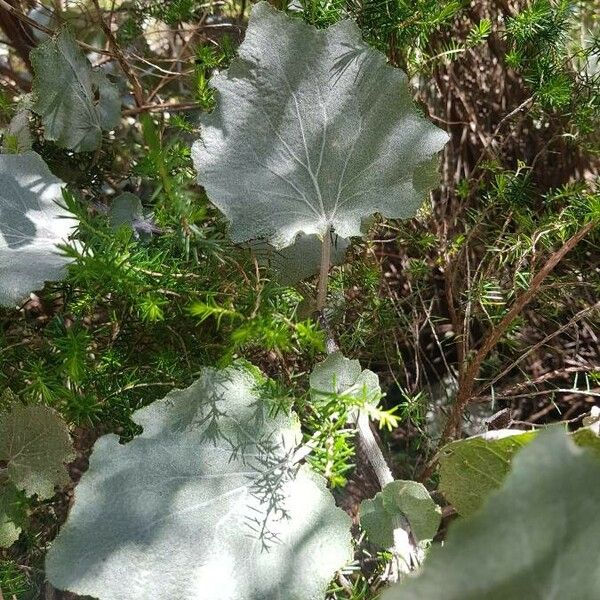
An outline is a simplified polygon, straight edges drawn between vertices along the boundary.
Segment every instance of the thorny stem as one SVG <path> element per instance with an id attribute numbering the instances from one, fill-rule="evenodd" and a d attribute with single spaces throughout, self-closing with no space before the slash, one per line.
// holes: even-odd
<path id="1" fill-rule="evenodd" d="M 364 410 L 360 410 L 355 420 L 358 443 L 363 451 L 375 473 L 381 489 L 393 481 L 394 477 L 371 429 L 368 413 Z M 417 550 L 411 540 L 409 522 L 401 515 L 396 515 L 393 519 L 393 534 L 394 544 L 391 550 L 394 556 L 390 580 L 396 581 L 399 574 L 406 574 L 410 572 L 411 568 L 417 561 Z M 331 230 L 328 229 L 323 239 L 319 280 L 317 292 L 317 308 L 319 315 L 319 320 L 326 334 L 326 348 L 328 355 L 339 349 L 325 313 L 327 295 L 328 279 L 331 257 Z"/>

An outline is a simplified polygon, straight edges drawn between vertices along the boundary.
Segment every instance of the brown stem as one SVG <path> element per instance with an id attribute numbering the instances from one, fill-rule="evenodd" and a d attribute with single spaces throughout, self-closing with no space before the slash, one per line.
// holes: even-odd
<path id="1" fill-rule="evenodd" d="M 56 32 L 45 26 L 40 24 L 15 8 L 5 0 L 0 0 L 0 8 L 5 10 L 8 13 L 20 21 L 30 26 L 51 36 L 53 36 Z M 112 56 L 112 54 L 105 50 L 97 48 L 81 41 L 77 40 L 78 45 L 85 50 L 104 55 Z M 28 60 L 25 61 L 29 64 Z"/>
<path id="2" fill-rule="evenodd" d="M 316 309 L 319 313 L 322 313 L 326 305 L 328 282 L 329 273 L 331 261 L 331 228 L 328 227 L 323 237 L 321 259 L 320 270 L 317 290 Z"/>
<path id="3" fill-rule="evenodd" d="M 118 62 L 121 68 L 131 85 L 136 106 L 140 108 L 146 105 L 144 97 L 143 89 L 137 77 L 129 65 L 116 39 L 109 26 L 105 21 L 98 0 L 93 0 L 94 6 L 98 14 L 98 18 L 101 26 L 107 38 L 111 50 Z"/>
<path id="4" fill-rule="evenodd" d="M 124 116 L 133 116 L 143 112 L 168 111 L 180 111 L 198 108 L 198 102 L 188 102 L 186 103 L 167 103 L 147 104 L 122 111 Z"/>
<path id="5" fill-rule="evenodd" d="M 0 64 L 0 75 L 10 81 L 14 82 L 14 86 L 12 83 L 8 83 L 18 91 L 22 91 L 27 93 L 31 91 L 31 82 L 25 79 L 9 67 L 4 65 Z"/>
<path id="6" fill-rule="evenodd" d="M 483 362 L 494 348 L 515 319 L 536 295 L 545 279 L 564 257 L 570 251 L 598 224 L 594 221 L 590 221 L 564 243 L 562 247 L 552 254 L 533 279 L 529 288 L 516 298 L 510 309 L 499 323 L 491 330 L 478 350 L 459 376 L 459 387 L 456 399 L 440 440 L 440 446 L 444 444 L 447 440 L 460 434 L 462 423 L 462 417 L 465 409 L 473 395 L 475 384 Z"/>
<path id="7" fill-rule="evenodd" d="M 460 334 L 461 328 L 459 314 L 454 301 L 453 273 L 449 257 L 446 262 L 446 266 L 444 270 L 444 287 L 446 302 L 451 324 L 452 325 L 458 356 L 458 363 L 462 364 L 464 357 L 464 346 L 463 342 L 460 338 Z"/>
<path id="8" fill-rule="evenodd" d="M 18 10 L 13 6 L 14 0 L 7 1 L 1 0 L 0 6 L 3 10 L 0 13 L 0 28 L 8 39 L 21 59 L 30 71 L 31 69 L 31 64 L 29 56 L 31 49 L 35 47 L 35 39 L 30 25 L 18 18 Z"/>

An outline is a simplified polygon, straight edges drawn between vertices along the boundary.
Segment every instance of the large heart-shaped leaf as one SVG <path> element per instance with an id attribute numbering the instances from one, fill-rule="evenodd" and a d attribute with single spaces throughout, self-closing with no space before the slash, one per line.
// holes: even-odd
<path id="1" fill-rule="evenodd" d="M 31 59 L 35 75 L 33 81 L 34 103 L 32 109 L 42 117 L 45 138 L 56 142 L 59 146 L 78 151 L 94 151 L 100 144 L 103 130 L 113 129 L 118 124 L 120 116 L 120 96 L 117 86 L 109 82 L 105 74 L 101 71 L 92 69 L 91 64 L 78 46 L 76 40 L 67 28 L 63 28 L 58 35 L 44 42 L 31 52 Z"/>
<path id="2" fill-rule="evenodd" d="M 279 413 L 270 417 L 270 406 L 263 391 L 264 379 L 249 367 L 239 366 L 223 370 L 205 369 L 200 379 L 186 390 L 174 392 L 134 414 L 134 420 L 144 428 L 143 434 L 123 446 L 114 435 L 103 436 L 95 445 L 89 469 L 76 489 L 74 508 L 47 557 L 47 573 L 54 586 L 105 600 L 277 600 L 322 600 L 329 580 L 351 556 L 350 519 L 336 506 L 321 477 L 304 467 L 298 469 L 291 458 L 300 434 L 296 417 Z"/>
<path id="3" fill-rule="evenodd" d="M 401 218 L 413 216 L 437 178 L 437 154 L 449 137 L 421 116 L 413 104 L 404 72 L 387 65 L 384 56 L 363 42 L 358 27 L 347 19 L 323 31 L 283 14 L 262 1 L 255 6 L 238 57 L 226 71 L 213 76 L 211 83 L 217 91 L 215 111 L 201 118 L 202 138 L 193 146 L 193 157 L 199 180 L 214 203 L 231 220 L 231 235 L 236 243 L 263 237 L 278 249 L 292 244 L 299 232 L 323 236 L 330 228 L 344 238 L 360 235 L 362 221 L 374 213 Z"/>
<path id="4" fill-rule="evenodd" d="M 600 460 L 592 450 L 580 448 L 564 433 L 558 430 L 542 433 L 516 455 L 511 472 L 500 489 L 492 494 L 482 508 L 474 515 L 451 525 L 445 545 L 432 550 L 418 576 L 383 594 L 383 600 L 540 600 L 559 599 L 596 600 L 600 586 L 600 562 L 596 551 L 600 537 L 600 521 L 597 516 L 600 499 Z"/>
<path id="5" fill-rule="evenodd" d="M 20 155 L 0 154 L 0 305 L 13 305 L 33 290 L 41 288 L 45 281 L 58 280 L 64 277 L 68 260 L 59 254 L 56 245 L 67 241 L 75 222 L 71 214 L 57 204 L 62 198 L 63 182 L 52 174 L 40 156 L 33 151 Z"/>
<path id="6" fill-rule="evenodd" d="M 55 486 L 67 484 L 70 480 L 65 464 L 75 457 L 72 447 L 70 435 L 64 422 L 54 410 L 45 406 L 26 406 L 16 403 L 11 408 L 10 412 L 0 414 L 0 460 L 6 463 L 6 474 L 15 487 L 31 496 L 35 494 L 40 498 L 48 498 L 54 495 Z"/>

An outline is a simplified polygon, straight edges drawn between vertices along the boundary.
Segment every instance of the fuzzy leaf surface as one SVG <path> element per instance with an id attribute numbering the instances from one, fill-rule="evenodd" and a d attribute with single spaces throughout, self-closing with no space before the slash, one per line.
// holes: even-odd
<path id="1" fill-rule="evenodd" d="M 392 521 L 393 515 L 387 512 L 384 506 L 382 492 L 378 492 L 373 498 L 364 499 L 360 504 L 359 514 L 361 527 L 367 534 L 369 541 L 385 549 L 392 547 L 394 543 L 393 533 L 394 529 L 394 525 Z"/>
<path id="2" fill-rule="evenodd" d="M 270 267 L 273 278 L 283 285 L 293 285 L 318 273 L 320 268 L 321 258 L 322 242 L 317 235 L 306 235 L 300 234 L 292 245 L 279 250 L 261 240 L 254 241 L 247 244 L 257 258 L 260 264 Z M 350 240 L 335 236 L 331 254 L 331 265 L 343 264 L 346 252 L 350 244 Z"/>
<path id="3" fill-rule="evenodd" d="M 386 64 L 385 56 L 363 42 L 357 25 L 347 19 L 323 30 L 287 16 L 262 1 L 253 8 L 244 42 L 229 69 L 213 76 L 210 84 L 217 90 L 215 111 L 201 116 L 202 138 L 193 145 L 192 155 L 199 179 L 209 197 L 231 222 L 231 236 L 236 243 L 261 238 L 280 249 L 293 243 L 298 233 L 323 235 L 330 229 L 343 238 L 360 235 L 364 220 L 377 212 L 387 217 L 407 218 L 414 215 L 437 180 L 437 153 L 445 144 L 449 136 L 422 117 L 413 104 L 405 73 Z"/>
<path id="4" fill-rule="evenodd" d="M 4 133 L 2 149 L 2 153 L 18 154 L 26 152 L 31 150 L 33 142 L 29 124 L 29 109 L 19 110 L 15 115 L 14 115 Z"/>
<path id="5" fill-rule="evenodd" d="M 512 469 L 501 488 L 492 494 L 480 511 L 468 518 L 459 520 L 451 525 L 445 545 L 433 547 L 417 577 L 391 589 L 383 595 L 382 600 L 531 600 L 547 600 L 551 598 L 571 598 L 581 600 L 596 600 L 600 584 L 600 563 L 596 552 L 600 531 L 600 520 L 596 517 L 600 499 L 600 461 L 593 451 L 576 446 L 566 434 L 557 429 L 542 433 L 515 456 Z"/>
<path id="6" fill-rule="evenodd" d="M 374 498 L 363 500 L 360 506 L 360 522 L 372 542 L 377 544 L 384 548 L 390 548 L 394 543 L 393 533 L 394 529 L 394 516 L 399 515 L 404 516 L 409 523 L 411 531 L 417 542 L 421 542 L 433 539 L 437 532 L 441 519 L 441 509 L 435 504 L 426 488 L 420 483 L 413 481 L 397 480 L 386 485 L 384 489 L 376 494 Z"/>
<path id="7" fill-rule="evenodd" d="M 524 432 L 516 430 L 505 429 L 494 431 L 449 443 L 442 449 L 439 464 L 440 481 L 439 489 L 461 516 L 468 516 L 480 508 L 491 492 L 500 487 L 510 470 L 513 458 L 522 448 L 532 442 L 538 435 L 537 431 Z M 569 435 L 578 446 L 588 447 L 600 455 L 600 439 L 596 432 L 597 424 L 581 428 Z"/>
<path id="8" fill-rule="evenodd" d="M 111 226 L 115 229 L 125 225 L 129 226 L 133 231 L 136 238 L 146 238 L 150 236 L 154 233 L 160 233 L 162 230 L 154 224 L 152 216 L 145 217 L 142 203 L 139 197 L 129 192 L 124 192 L 112 200 L 108 214 Z"/>
<path id="9" fill-rule="evenodd" d="M 135 194 L 128 192 L 123 192 L 112 201 L 109 211 L 109 217 L 111 225 L 115 229 L 123 225 L 133 226 L 136 221 L 143 218 L 143 209 L 141 201 Z"/>
<path id="10" fill-rule="evenodd" d="M 537 432 L 506 431 L 506 435 L 502 435 L 495 431 L 491 432 L 494 436 L 477 436 L 449 443 L 441 450 L 439 465 L 440 480 L 439 489 L 460 515 L 467 516 L 478 510 L 492 491 L 500 487 L 510 470 L 513 457 L 520 449 L 535 439 Z"/>
<path id="11" fill-rule="evenodd" d="M 424 485 L 416 481 L 404 480 L 397 480 L 388 484 L 382 492 L 384 507 L 388 513 L 392 514 L 398 512 L 405 516 L 410 524 L 412 533 L 418 542 L 430 540 L 436 535 L 441 519 L 441 509 L 433 500 Z"/>
<path id="12" fill-rule="evenodd" d="M 78 485 L 73 510 L 47 556 L 46 570 L 53 586 L 104 600 L 260 600 L 315 600 L 324 598 L 327 583 L 351 556 L 349 517 L 336 507 L 322 477 L 303 467 L 292 466 L 290 459 L 300 435 L 297 419 L 280 411 L 275 417 L 269 416 L 269 406 L 261 392 L 261 376 L 247 366 L 234 366 L 223 370 L 205 369 L 199 380 L 187 389 L 175 391 L 134 414 L 134 420 L 144 428 L 142 434 L 123 446 L 115 435 L 103 436 L 95 445 L 88 470 Z"/>
<path id="13" fill-rule="evenodd" d="M 339 350 L 328 355 L 325 360 L 315 366 L 309 380 L 311 395 L 316 398 L 333 394 L 345 394 L 354 398 L 359 398 L 370 404 L 377 405 L 381 397 L 381 390 L 378 376 L 373 372 L 367 369 L 363 370 L 358 360 L 345 358 Z"/>
<path id="14" fill-rule="evenodd" d="M 41 499 L 53 497 L 55 486 L 67 484 L 70 480 L 65 464 L 75 457 L 68 429 L 60 416 L 51 408 L 44 406 L 25 406 L 18 403 L 12 406 L 10 412 L 0 413 L 0 461 L 7 462 L 7 476 L 16 488 L 31 496 L 35 494 Z"/>
<path id="15" fill-rule="evenodd" d="M 102 71 L 92 69 L 90 62 L 78 45 L 73 35 L 67 28 L 63 28 L 55 37 L 48 39 L 31 52 L 31 59 L 34 70 L 33 86 L 34 98 L 33 110 L 42 117 L 45 139 L 54 141 L 61 147 L 80 152 L 96 150 L 100 146 L 103 130 L 107 131 L 117 126 L 120 116 L 120 96 L 117 86 L 111 83 Z"/>
<path id="16" fill-rule="evenodd" d="M 18 539 L 26 517 L 25 512 L 22 506 L 22 496 L 16 488 L 11 483 L 0 484 L 0 548 L 10 547 Z"/>
<path id="17" fill-rule="evenodd" d="M 62 201 L 62 187 L 66 184 L 53 175 L 41 157 L 33 151 L 20 155 L 0 154 L 0 305 L 14 305 L 30 292 L 43 287 L 45 281 L 62 279 L 66 272 L 65 267 L 69 260 L 59 254 L 56 245 L 67 240 L 75 223 L 70 213 L 56 203 Z"/>

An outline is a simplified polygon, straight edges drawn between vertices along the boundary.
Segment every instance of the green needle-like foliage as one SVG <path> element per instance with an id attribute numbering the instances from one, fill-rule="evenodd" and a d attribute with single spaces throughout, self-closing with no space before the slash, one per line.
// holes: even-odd
<path id="1" fill-rule="evenodd" d="M 593 494 L 592 478 L 585 476 L 584 494 L 575 494 L 582 450 L 543 438 L 545 425 L 562 420 L 580 445 L 597 446 L 599 375 L 600 205 L 598 182 L 600 102 L 598 2 L 551 0 L 512 2 L 437 0 L 296 0 L 256 6 L 242 0 L 214 3 L 156 0 L 97 2 L 83 3 L 12 3 L 0 30 L 0 131 L 1 137 L 0 247 L 0 422 L 17 407 L 30 420 L 21 433 L 55 432 L 55 441 L 74 439 L 76 460 L 49 451 L 17 466 L 30 470 L 52 458 L 53 471 L 37 480 L 37 493 L 15 487 L 15 458 L 0 458 L 0 545 L 0 592 L 6 599 L 31 600 L 54 594 L 44 572 L 44 557 L 68 516 L 89 515 L 81 498 L 102 492 L 94 464 L 108 432 L 116 474 L 129 443 L 149 439 L 137 417 L 177 398 L 204 373 L 245 369 L 254 383 L 248 397 L 266 399 L 263 424 L 298 415 L 292 468 L 313 469 L 329 505 L 324 479 L 338 503 L 357 520 L 361 505 L 370 509 L 363 528 L 354 527 L 354 559 L 321 579 L 314 600 L 376 600 L 406 566 L 397 561 L 398 524 L 409 528 L 410 567 L 423 574 L 398 589 L 428 597 L 473 595 L 517 600 L 537 594 L 586 598 L 596 570 L 594 544 L 576 533 L 594 532 L 587 501 Z M 164 584 L 166 597 L 184 597 L 199 561 L 169 548 L 141 578 L 141 586 Z M 165 466 L 142 491 L 128 484 L 117 490 L 133 500 L 124 508 L 129 525 L 172 494 L 173 460 L 162 456 Z M 140 551 L 126 575 L 129 583 L 163 528 L 146 522 L 123 547 Z M 431 146 L 427 181 L 412 176 L 427 145 L 410 136 L 410 123 L 447 142 L 438 158 Z M 227 567 L 223 552 L 214 560 L 218 594 L 236 585 L 233 573 L 257 572 L 245 551 L 243 563 Z M 355 422 L 358 411 L 369 417 L 373 440 L 390 472 L 375 471 Z M 315 294 L 323 253 L 322 238 L 332 245 L 325 311 L 315 315 Z M 192 159 L 194 140 L 210 141 L 216 132 L 224 138 L 210 157 L 224 168 Z M 351 180 L 357 194 L 330 211 L 337 183 Z M 215 547 L 209 534 L 194 526 L 190 546 L 201 552 Z M 228 234 L 236 229 L 267 237 L 282 249 L 255 238 L 238 247 Z M 230 224 L 220 211 L 224 189 L 241 212 Z M 506 500 L 507 514 L 494 513 L 517 477 L 528 481 Z M 325 364 L 326 384 L 315 392 L 310 377 Z M 35 410 L 65 422 L 57 428 L 29 416 Z M 241 447 L 221 456 L 225 470 L 240 459 Z M 218 433 L 218 410 L 197 426 Z M 348 372 L 373 380 L 340 386 Z M 248 521 L 234 522 L 229 540 L 237 540 Z M 392 477 L 393 502 L 384 503 L 382 489 Z M 541 557 L 526 554 L 553 536 Z M 114 523 L 114 493 L 104 523 Z M 350 222 L 357 237 L 338 236 Z M 378 68 L 360 70 L 357 57 Z M 341 352 L 324 358 L 335 340 Z M 532 592 L 515 573 L 538 585 Z M 148 489 L 166 490 L 150 502 Z M 542 467 L 556 469 L 547 481 Z"/>

